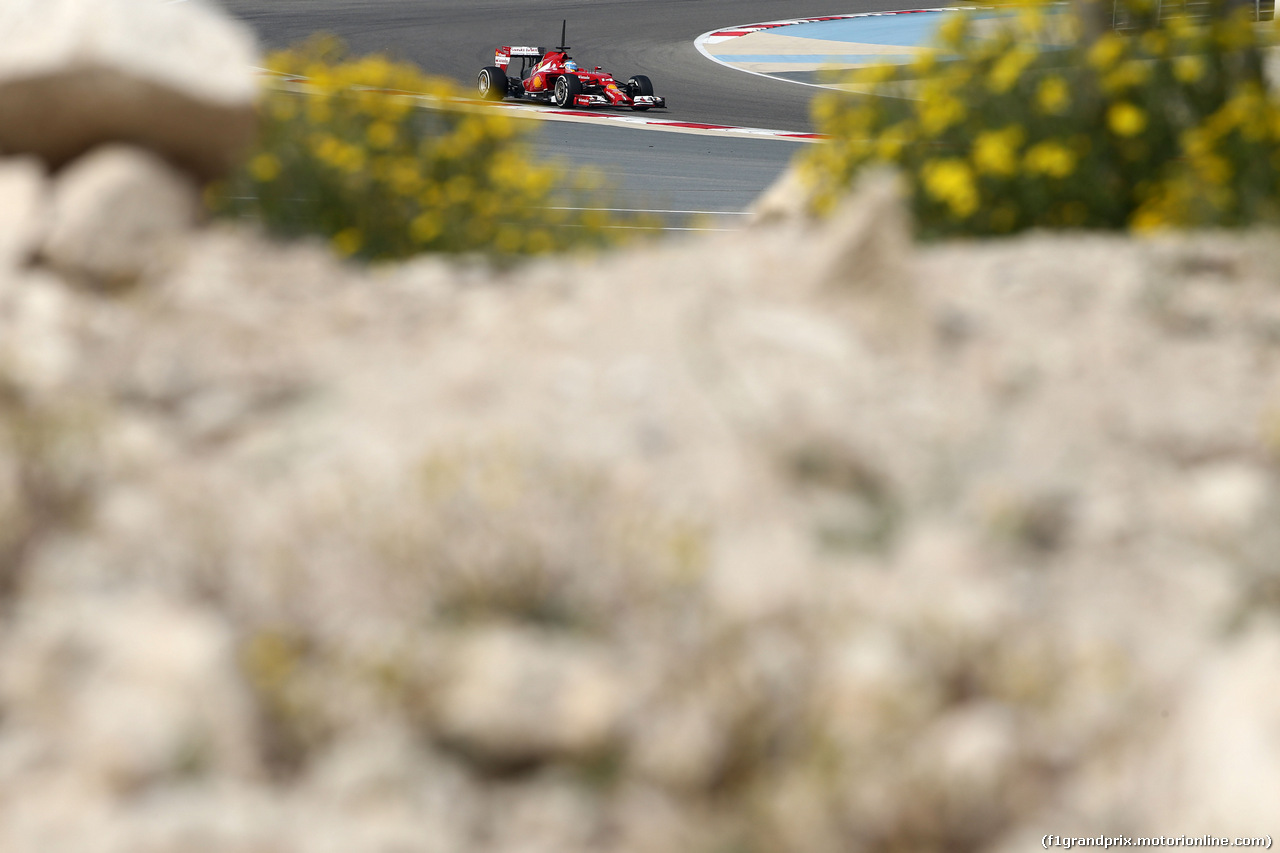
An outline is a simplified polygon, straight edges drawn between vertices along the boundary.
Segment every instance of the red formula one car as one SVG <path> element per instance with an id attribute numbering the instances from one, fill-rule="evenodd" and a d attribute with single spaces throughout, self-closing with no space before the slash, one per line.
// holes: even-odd
<path id="1" fill-rule="evenodd" d="M 479 72 L 477 83 L 481 98 L 498 101 L 508 97 L 553 103 L 562 108 L 603 106 L 626 107 L 636 111 L 644 111 L 653 107 L 666 108 L 665 98 L 654 95 L 651 81 L 647 76 L 638 74 L 631 77 L 623 84 L 597 66 L 593 71 L 582 69 L 569 55 L 562 28 L 561 46 L 550 50 L 529 46 L 507 46 L 496 48 L 494 66 L 487 66 Z"/>

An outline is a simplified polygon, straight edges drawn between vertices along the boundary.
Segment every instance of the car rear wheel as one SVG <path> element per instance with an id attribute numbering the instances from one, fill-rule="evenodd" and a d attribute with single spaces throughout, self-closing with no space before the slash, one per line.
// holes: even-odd
<path id="1" fill-rule="evenodd" d="M 653 95 L 653 87 L 649 78 L 644 75 L 635 75 L 628 79 L 626 86 L 627 94 L 634 99 L 637 95 L 645 95 L 649 96 Z M 634 111 L 645 111 L 649 109 L 650 105 L 632 105 Z"/>
<path id="2" fill-rule="evenodd" d="M 482 69 L 479 73 L 477 80 L 477 87 L 481 98 L 487 100 L 500 101 L 508 94 L 508 81 L 504 72 L 496 66 L 490 66 Z"/>
<path id="3" fill-rule="evenodd" d="M 574 105 L 574 97 L 582 92 L 582 85 L 580 79 L 571 74 L 563 74 L 557 79 L 554 89 L 554 103 L 561 108 L 567 108 Z"/>

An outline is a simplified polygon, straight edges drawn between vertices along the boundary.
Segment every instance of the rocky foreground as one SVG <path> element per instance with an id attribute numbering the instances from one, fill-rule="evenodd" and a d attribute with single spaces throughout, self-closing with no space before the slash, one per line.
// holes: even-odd
<path id="1" fill-rule="evenodd" d="M 0 851 L 206 851 L 1027 851 L 1045 835 L 1272 834 L 1280 775 L 1280 234 L 1182 234 L 1158 240 L 1040 235 L 992 243 L 916 246 L 892 177 L 873 177 L 830 223 L 784 218 L 743 231 L 590 258 L 545 260 L 507 271 L 432 258 L 368 270 L 341 263 L 320 245 L 274 245 L 248 229 L 200 222 L 197 183 L 218 153 L 190 157 L 108 128 L 82 137 L 77 158 L 0 138 L 0 369 Z M 0 78 L 0 119 L 14 117 L 13 85 L 33 66 Z M 72 0 L 42 4 L 74 21 Z M 92 55 L 96 29 L 68 57 Z M 159 8 L 182 25 L 185 4 Z"/>

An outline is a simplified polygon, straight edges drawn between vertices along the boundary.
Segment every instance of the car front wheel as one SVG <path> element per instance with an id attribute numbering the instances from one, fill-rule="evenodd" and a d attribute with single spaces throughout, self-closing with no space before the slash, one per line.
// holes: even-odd
<path id="1" fill-rule="evenodd" d="M 580 80 L 572 74 L 563 74 L 557 79 L 554 89 L 554 103 L 561 108 L 567 108 L 573 106 L 575 96 L 582 93 L 582 85 Z"/>
<path id="2" fill-rule="evenodd" d="M 653 95 L 653 87 L 649 78 L 644 75 L 635 75 L 628 79 L 626 86 L 626 90 L 629 96 L 634 99 L 637 95 L 644 95 L 649 96 Z M 633 110 L 638 111 L 645 111 L 649 109 L 649 105 L 633 105 Z"/>

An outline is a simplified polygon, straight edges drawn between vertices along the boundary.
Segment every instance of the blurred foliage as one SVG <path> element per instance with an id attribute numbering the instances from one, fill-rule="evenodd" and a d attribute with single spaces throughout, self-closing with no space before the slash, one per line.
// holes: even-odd
<path id="1" fill-rule="evenodd" d="M 810 152 L 803 162 L 818 211 L 831 210 L 862 166 L 888 163 L 907 174 L 917 221 L 923 236 L 1007 234 L 1034 227 L 1150 230 L 1164 227 L 1235 226 L 1280 220 L 1280 103 L 1263 78 L 1263 52 L 1274 43 L 1274 25 L 1252 23 L 1252 7 L 1197 20 L 1167 13 L 1157 21 L 1152 5 L 1133 1 L 1123 17 L 1135 26 L 1124 32 L 1108 30 L 1092 41 L 1080 37 L 1077 18 L 1042 4 L 1024 5 L 1006 20 L 980 22 L 974 13 L 954 13 L 940 31 L 937 45 L 909 66 L 880 65 L 858 71 L 846 83 L 847 91 L 824 94 L 814 102 L 816 123 L 833 141 Z"/>
<path id="2" fill-rule="evenodd" d="M 532 124 L 467 102 L 452 83 L 424 76 L 415 66 L 378 57 L 348 58 L 340 40 L 323 36 L 268 58 L 268 69 L 277 75 L 264 88 L 260 104 L 260 138 L 241 169 L 227 180 L 209 187 L 207 202 L 216 214 L 257 219 L 278 236 L 322 235 L 342 254 L 368 260 L 400 259 L 421 252 L 478 252 L 507 257 L 615 244 L 653 227 L 653 220 L 606 212 L 613 206 L 598 173 L 537 162 L 527 143 Z"/>

